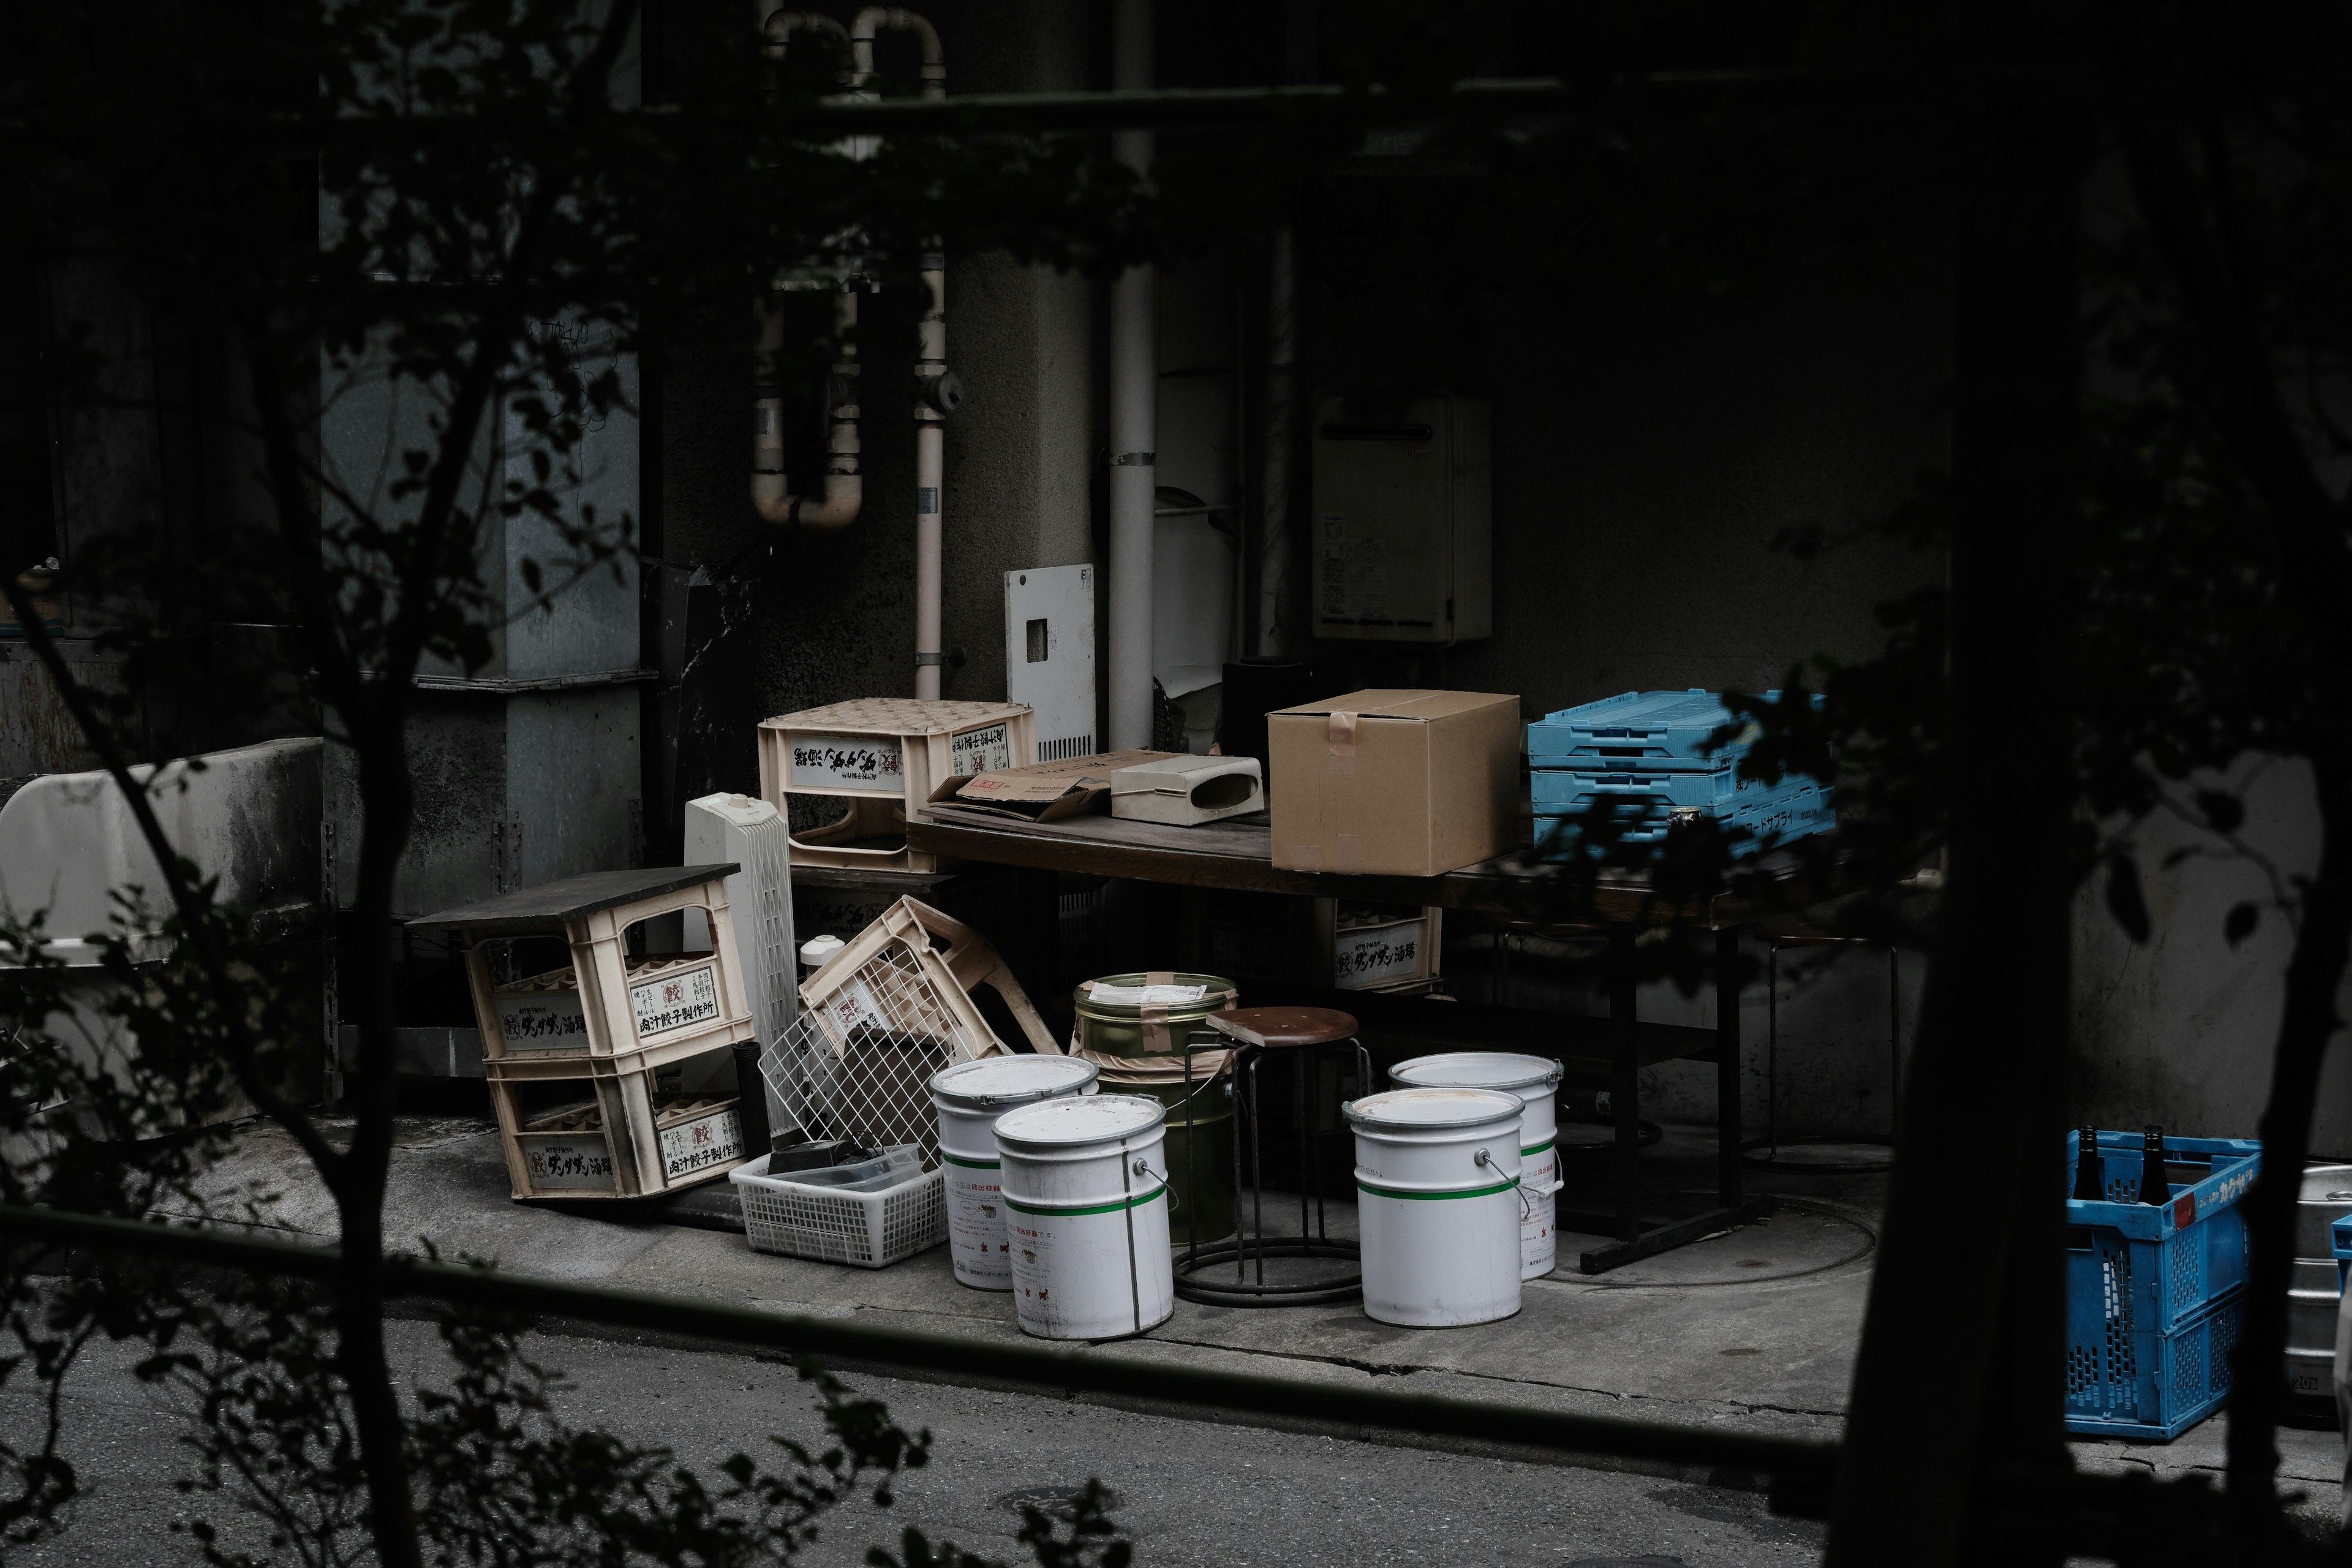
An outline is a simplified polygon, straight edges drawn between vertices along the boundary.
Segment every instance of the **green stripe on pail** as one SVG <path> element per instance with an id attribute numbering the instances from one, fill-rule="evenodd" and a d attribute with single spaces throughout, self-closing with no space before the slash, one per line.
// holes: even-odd
<path id="1" fill-rule="evenodd" d="M 942 1150 L 940 1155 L 943 1162 L 965 1168 L 979 1170 L 997 1170 L 1001 1168 L 1001 1162 L 997 1160 L 973 1160 L 956 1156 Z"/>
<path id="2" fill-rule="evenodd" d="M 1384 1197 L 1402 1200 L 1432 1201 L 1475 1198 L 1504 1193 L 1519 1185 L 1519 1178 L 1515 1176 L 1498 1184 L 1475 1189 L 1446 1191 L 1412 1191 L 1377 1186 L 1359 1180 L 1356 1184 L 1360 1191 Z"/>
<path id="3" fill-rule="evenodd" d="M 1018 1213 L 1047 1217 L 1070 1216 L 1118 1212 L 1133 1207 L 1139 1207 L 1165 1194 L 1168 1188 L 1163 1184 L 1145 1194 L 1093 1205 L 1059 1207 L 1031 1205 L 1007 1196 L 1003 1200 L 1007 1207 Z"/>
<path id="4" fill-rule="evenodd" d="M 1523 1148 L 1521 1152 L 1523 1158 L 1535 1155 L 1554 1147 L 1556 1143 L 1556 1138 L 1533 1146 Z"/>

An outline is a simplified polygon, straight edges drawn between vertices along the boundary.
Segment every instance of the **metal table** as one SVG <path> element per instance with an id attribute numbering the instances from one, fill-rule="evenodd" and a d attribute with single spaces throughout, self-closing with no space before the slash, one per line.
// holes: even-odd
<path id="1" fill-rule="evenodd" d="M 1414 1053 L 1463 1047 L 1520 1051 L 1559 1059 L 1568 1079 L 1610 1089 L 1614 1130 L 1613 1204 L 1608 1212 L 1560 1209 L 1560 1228 L 1617 1239 L 1580 1255 L 1580 1270 L 1595 1275 L 1764 1215 L 1771 1200 L 1743 1194 L 1739 1084 L 1741 1048 L 1738 970 L 1739 930 L 1754 916 L 1724 898 L 1680 908 L 1661 908 L 1643 879 L 1629 875 L 1603 883 L 1594 902 L 1601 924 L 1590 934 L 1607 940 L 1610 1010 L 1607 1018 L 1254 983 L 1252 1002 L 1334 1006 L 1357 1015 L 1367 1039 L 1414 1047 Z M 1094 816 L 1035 826 L 935 805 L 907 825 L 911 847 L 945 857 L 1041 872 L 1074 872 L 1188 887 L 1425 905 L 1525 918 L 1541 913 L 1544 872 L 1507 857 L 1430 879 L 1294 872 L 1272 866 L 1270 831 L 1263 813 L 1187 828 Z M 1717 1204 L 1691 1219 L 1658 1223 L 1642 1216 L 1637 1188 L 1640 1068 L 1673 1058 L 1714 1061 L 1718 1096 Z M 1670 924 L 1715 931 L 1717 1026 L 1713 1030 L 1640 1022 L 1637 1014 L 1633 943 L 1642 927 Z"/>

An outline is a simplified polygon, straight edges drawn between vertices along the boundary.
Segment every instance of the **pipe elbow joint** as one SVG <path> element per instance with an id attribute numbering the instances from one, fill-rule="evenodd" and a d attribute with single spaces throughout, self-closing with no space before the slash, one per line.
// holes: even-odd
<path id="1" fill-rule="evenodd" d="M 919 398 L 924 405 L 942 415 L 954 412 L 963 400 L 964 389 L 959 376 L 951 371 L 924 379 L 919 385 Z"/>
<path id="2" fill-rule="evenodd" d="M 828 474 L 825 482 L 825 494 L 822 500 L 803 500 L 797 503 L 795 520 L 803 526 L 835 531 L 856 521 L 862 507 L 862 478 L 855 474 Z"/>

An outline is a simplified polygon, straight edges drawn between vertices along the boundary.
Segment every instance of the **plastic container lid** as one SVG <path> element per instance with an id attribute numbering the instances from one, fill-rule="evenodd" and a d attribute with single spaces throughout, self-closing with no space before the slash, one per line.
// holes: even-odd
<path id="1" fill-rule="evenodd" d="M 1478 1088 L 1412 1088 L 1388 1090 L 1342 1106 L 1350 1122 L 1395 1127 L 1438 1127 L 1475 1125 L 1507 1116 L 1516 1119 L 1523 1113 L 1524 1102 L 1516 1095 L 1496 1089 Z"/>
<path id="2" fill-rule="evenodd" d="M 813 968 L 820 966 L 847 945 L 839 936 L 824 934 L 811 939 L 800 946 L 799 958 L 803 964 Z"/>
<path id="3" fill-rule="evenodd" d="M 1404 1087 L 1469 1087 L 1516 1091 L 1529 1089 L 1554 1089 L 1563 1075 L 1564 1066 L 1554 1059 L 1517 1053 L 1472 1051 L 1434 1054 L 1412 1058 L 1392 1067 L 1388 1074 L 1392 1082 Z"/>
<path id="4" fill-rule="evenodd" d="M 1010 1110 L 994 1123 L 998 1143 L 1057 1149 L 1099 1142 L 1113 1142 L 1146 1131 L 1165 1122 L 1166 1110 L 1158 1100 L 1136 1096 L 1100 1094 L 1096 1096 L 1040 1100 Z"/>
<path id="5" fill-rule="evenodd" d="M 970 1061 L 947 1068 L 933 1077 L 929 1087 L 935 1099 L 970 1110 L 1021 1104 L 1082 1089 L 1098 1078 L 1100 1069 L 1095 1063 L 1066 1056 L 1013 1054 Z"/>

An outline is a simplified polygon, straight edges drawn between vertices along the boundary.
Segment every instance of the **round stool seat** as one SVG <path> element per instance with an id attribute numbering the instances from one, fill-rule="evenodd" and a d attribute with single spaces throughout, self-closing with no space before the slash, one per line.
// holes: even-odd
<path id="1" fill-rule="evenodd" d="M 1210 1016 L 1206 1022 L 1220 1032 L 1244 1043 L 1267 1048 L 1295 1047 L 1332 1044 L 1355 1038 L 1359 1031 L 1356 1018 L 1335 1009 L 1303 1006 L 1268 1006 L 1229 1009 Z"/>

